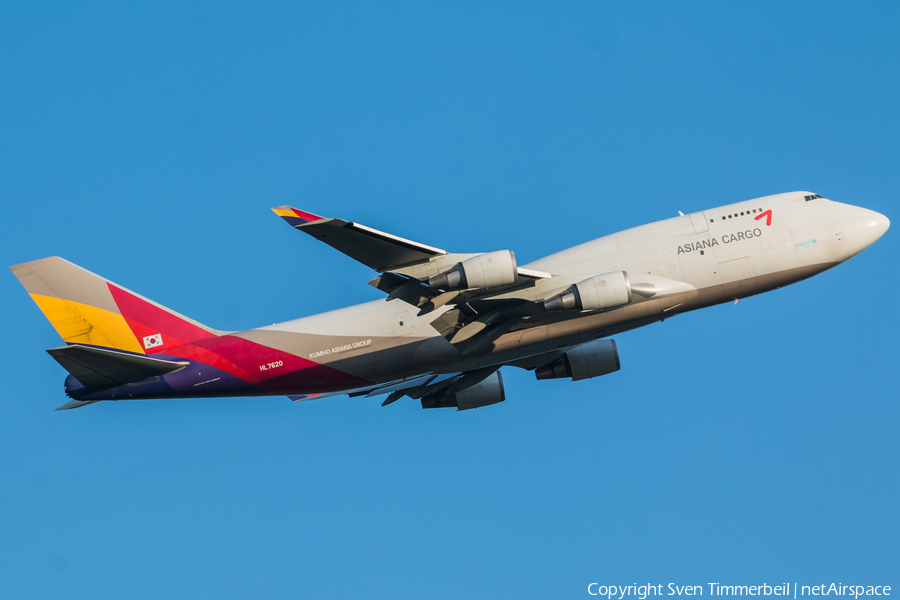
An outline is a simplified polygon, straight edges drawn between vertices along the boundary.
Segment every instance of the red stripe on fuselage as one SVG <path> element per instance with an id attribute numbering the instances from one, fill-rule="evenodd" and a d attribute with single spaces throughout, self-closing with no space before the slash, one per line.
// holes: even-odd
<path id="1" fill-rule="evenodd" d="M 169 354 L 211 365 L 245 381 L 270 394 L 281 394 L 339 390 L 365 386 L 369 382 L 328 366 L 322 365 L 287 352 L 232 335 L 226 335 L 199 341 L 182 347 L 166 350 Z"/>
<path id="2" fill-rule="evenodd" d="M 270 394 L 309 393 L 361 387 L 371 383 L 341 371 L 286 352 L 232 335 L 217 336 L 159 307 L 139 298 L 112 284 L 107 284 L 120 311 L 132 331 L 148 354 L 163 353 L 209 365 L 221 370 Z M 163 343 L 149 348 L 144 343 L 144 338 L 161 334 Z"/>
<path id="3" fill-rule="evenodd" d="M 250 384 L 261 388 L 259 379 L 230 360 L 213 351 L 207 349 L 194 344 L 189 344 L 183 346 L 168 350 L 167 354 L 194 361 L 211 366 L 225 372 Z"/>

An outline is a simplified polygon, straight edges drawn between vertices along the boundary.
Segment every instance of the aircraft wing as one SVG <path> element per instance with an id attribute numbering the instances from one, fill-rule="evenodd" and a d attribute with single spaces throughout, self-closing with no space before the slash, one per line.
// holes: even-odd
<path id="1" fill-rule="evenodd" d="M 334 218 L 325 218 L 287 206 L 282 206 L 271 209 L 293 227 L 310 235 L 376 271 L 388 271 L 404 266 L 428 261 L 434 257 L 448 254 L 446 251 L 382 232 L 357 223 Z"/>
<path id="2" fill-rule="evenodd" d="M 545 313 L 541 302 L 573 283 L 570 279 L 518 267 L 513 251 L 505 250 L 476 254 L 452 253 L 341 219 L 325 218 L 287 205 L 271 209 L 294 228 L 310 235 L 380 273 L 368 283 L 389 295 L 388 300 L 397 298 L 419 309 L 420 316 L 446 306 L 431 323 L 432 327 L 464 353 L 472 353 L 483 349 L 524 319 L 539 317 Z M 458 280 L 452 282 L 446 278 L 455 272 Z"/>
<path id="3" fill-rule="evenodd" d="M 595 275 L 554 275 L 518 267 L 513 251 L 503 250 L 477 254 L 452 253 L 340 219 L 328 219 L 288 206 L 282 206 L 271 209 L 294 228 L 307 233 L 379 272 L 369 284 L 386 293 L 388 300 L 399 299 L 419 309 L 418 317 L 435 311 L 429 324 L 464 355 L 481 352 L 506 333 L 577 317 L 584 310 L 605 310 L 667 294 L 690 291 L 694 288 L 686 283 L 642 273 L 613 272 Z M 581 301 L 579 287 L 596 299 L 593 307 L 572 309 Z M 598 286 L 608 286 L 604 300 L 600 302 Z"/>
<path id="4" fill-rule="evenodd" d="M 501 365 L 471 371 L 446 374 L 427 374 L 411 378 L 344 391 L 288 396 L 294 402 L 328 397 L 338 395 L 348 395 L 352 397 L 364 396 L 369 397 L 388 394 L 388 398 L 383 402 L 382 407 L 390 404 L 404 396 L 408 396 L 414 399 L 420 399 L 439 394 L 452 394 L 479 383 L 497 371 Z"/>
<path id="5" fill-rule="evenodd" d="M 519 267 L 511 250 L 472 254 L 450 253 L 444 250 L 409 240 L 341 219 L 326 218 L 288 206 L 281 206 L 271 209 L 294 228 L 309 234 L 380 273 L 368 283 L 386 293 L 388 300 L 399 299 L 419 309 L 418 317 L 434 311 L 435 317 L 429 322 L 433 328 L 465 355 L 482 351 L 503 335 L 511 331 L 578 316 L 576 311 L 548 313 L 543 304 L 583 280 L 585 276 L 558 276 Z M 650 284 L 648 298 L 657 292 Z"/>
<path id="6" fill-rule="evenodd" d="M 444 250 L 416 242 L 371 228 L 361 224 L 336 218 L 326 218 L 288 206 L 280 206 L 271 209 L 279 216 L 294 228 L 310 235 L 363 264 L 379 272 L 393 272 L 428 263 L 438 263 L 440 268 L 453 260 L 469 258 L 475 254 L 451 254 Z M 518 268 L 519 276 L 533 278 L 549 277 L 549 274 Z M 438 274 L 435 269 L 412 269 L 418 275 L 427 273 Z"/>

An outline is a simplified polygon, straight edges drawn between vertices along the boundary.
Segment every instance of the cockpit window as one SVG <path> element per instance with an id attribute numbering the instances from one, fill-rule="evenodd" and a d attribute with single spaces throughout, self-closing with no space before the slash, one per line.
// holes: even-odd
<path id="1" fill-rule="evenodd" d="M 820 198 L 820 196 L 815 194 L 811 195 L 806 195 L 805 197 L 805 201 L 809 201 Z"/>

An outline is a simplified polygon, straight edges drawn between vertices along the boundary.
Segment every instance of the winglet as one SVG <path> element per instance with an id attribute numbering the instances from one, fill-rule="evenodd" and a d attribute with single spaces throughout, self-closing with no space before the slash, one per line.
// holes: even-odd
<path id="1" fill-rule="evenodd" d="M 323 220 L 324 218 L 311 213 L 310 213 L 285 205 L 270 209 L 282 218 L 293 227 L 298 227 L 313 222 Z"/>

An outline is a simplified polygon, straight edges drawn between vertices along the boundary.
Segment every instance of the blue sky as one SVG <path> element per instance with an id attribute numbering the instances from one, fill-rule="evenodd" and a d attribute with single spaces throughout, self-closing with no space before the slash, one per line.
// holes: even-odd
<path id="1" fill-rule="evenodd" d="M 0 8 L 0 190 L 4 265 L 57 254 L 213 327 L 240 330 L 378 298 L 368 269 L 284 225 L 268 208 L 282 204 L 357 221 L 454 252 L 513 249 L 521 263 L 622 228 L 771 193 L 801 189 L 882 212 L 898 223 L 900 4 L 842 3 L 432 3 L 11 3 Z M 338 398 L 292 405 L 285 397 L 107 403 L 61 414 L 63 371 L 43 350 L 61 342 L 11 274 L 0 279 L 6 322 L 0 353 L 5 389 L 0 406 L 0 582 L 9 598 L 337 598 L 585 598 L 588 583 L 861 583 L 900 586 L 900 495 L 898 422 L 896 230 L 864 253 L 813 280 L 732 305 L 711 308 L 617 337 L 623 369 L 586 382 L 535 381 L 532 373 L 504 369 L 508 401 L 477 412 L 425 411 L 408 399 L 382 409 L 379 400 Z"/>

